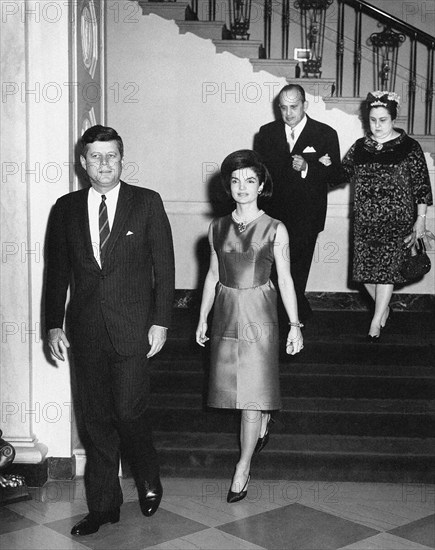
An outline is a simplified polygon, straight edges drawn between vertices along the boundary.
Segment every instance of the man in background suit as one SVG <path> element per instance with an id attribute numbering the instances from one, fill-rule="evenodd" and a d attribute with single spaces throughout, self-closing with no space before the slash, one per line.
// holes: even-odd
<path id="1" fill-rule="evenodd" d="M 118 477 L 121 446 L 129 460 L 138 489 L 140 506 L 144 516 L 151 516 L 158 509 L 162 496 L 158 459 L 153 443 L 148 411 L 149 391 L 149 372 L 148 359 L 158 353 L 164 345 L 172 307 L 174 283 L 174 260 L 171 230 L 160 196 L 152 190 L 129 185 L 120 180 L 123 160 L 123 141 L 114 129 L 98 125 L 88 129 L 81 138 L 82 152 L 80 160 L 89 177 L 91 187 L 62 196 L 54 206 L 49 227 L 47 253 L 46 323 L 49 347 L 53 356 L 61 361 L 70 345 L 63 328 L 67 290 L 72 279 L 69 319 L 71 347 L 73 353 L 78 395 L 85 428 L 84 441 L 87 459 L 85 481 L 89 514 L 72 528 L 72 535 L 86 535 L 97 531 L 102 524 L 119 521 L 122 493 Z"/>
<path id="2" fill-rule="evenodd" d="M 336 184 L 340 182 L 341 172 L 339 144 L 337 133 L 327 125 L 314 120 L 306 115 L 308 105 L 303 87 L 296 85 L 287 85 L 280 92 L 278 100 L 282 118 L 261 127 L 255 141 L 254 148 L 260 154 L 271 174 L 274 188 L 270 206 L 267 210 L 270 215 L 284 222 L 289 233 L 291 270 L 297 297 L 300 320 L 305 323 L 312 313 L 310 305 L 305 295 L 305 290 L 318 233 L 323 230 L 326 216 L 328 184 Z"/>

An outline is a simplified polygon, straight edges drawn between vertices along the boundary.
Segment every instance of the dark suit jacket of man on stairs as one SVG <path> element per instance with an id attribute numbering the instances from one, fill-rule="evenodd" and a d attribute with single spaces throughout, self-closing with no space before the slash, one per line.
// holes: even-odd
<path id="1" fill-rule="evenodd" d="M 309 313 L 306 309 L 310 305 L 305 305 L 304 293 L 314 248 L 318 233 L 324 229 L 326 215 L 328 184 L 335 185 L 341 181 L 340 151 L 337 133 L 329 126 L 307 116 L 307 122 L 291 152 L 287 140 L 284 120 L 278 120 L 262 126 L 255 139 L 254 149 L 260 154 L 271 174 L 273 183 L 273 194 L 269 205 L 264 209 L 272 216 L 283 221 L 289 232 L 290 242 L 291 270 L 298 298 L 299 312 L 302 319 Z M 308 164 L 308 171 L 305 179 L 292 166 L 292 155 L 301 155 Z M 318 160 L 328 153 L 332 165 L 326 166 Z"/>

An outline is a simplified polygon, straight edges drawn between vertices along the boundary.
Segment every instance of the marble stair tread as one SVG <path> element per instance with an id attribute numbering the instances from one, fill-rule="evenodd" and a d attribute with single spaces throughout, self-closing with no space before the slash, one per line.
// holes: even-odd
<path id="1" fill-rule="evenodd" d="M 139 0 L 139 5 L 141 6 L 143 15 L 155 14 L 165 19 L 184 20 L 186 14 L 186 10 L 191 6 L 188 2 L 156 2 L 143 0 Z"/>
<path id="2" fill-rule="evenodd" d="M 289 59 L 285 60 L 281 59 L 255 59 L 250 59 L 250 60 L 255 72 L 264 71 L 279 77 L 290 78 L 295 75 L 295 67 L 297 63 L 296 61 Z"/>
<path id="3" fill-rule="evenodd" d="M 395 456 L 399 455 L 435 457 L 435 438 L 427 438 L 423 439 L 399 437 L 391 438 L 379 437 L 363 437 L 331 435 L 277 434 L 273 433 L 267 448 L 268 452 L 281 453 L 323 454 L 342 455 L 374 455 Z M 236 434 L 176 432 L 163 432 L 156 430 L 154 433 L 157 447 L 170 451 L 185 449 L 225 451 L 236 452 L 237 439 Z"/>
<path id="4" fill-rule="evenodd" d="M 259 58 L 260 47 L 262 46 L 262 42 L 257 40 L 241 40 L 223 39 L 221 40 L 213 40 L 214 45 L 215 43 L 217 53 L 221 53 L 228 52 L 239 57 L 250 59 Z"/>
<path id="5" fill-rule="evenodd" d="M 223 31 L 225 24 L 223 21 L 195 21 L 177 20 L 176 22 L 182 34 L 189 32 L 194 34 L 202 38 L 206 39 L 217 40 L 221 40 Z"/>

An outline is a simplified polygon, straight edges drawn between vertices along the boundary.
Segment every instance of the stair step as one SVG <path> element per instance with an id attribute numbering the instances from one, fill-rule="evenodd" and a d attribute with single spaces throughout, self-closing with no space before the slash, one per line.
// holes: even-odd
<path id="1" fill-rule="evenodd" d="M 433 379 L 435 376 L 435 365 L 392 365 L 376 364 L 372 365 L 345 363 L 341 364 L 337 363 L 308 363 L 298 362 L 295 357 L 292 363 L 283 360 L 280 365 L 281 376 L 288 374 L 297 375 L 321 375 L 333 377 L 353 377 L 357 376 L 377 378 L 417 378 L 424 378 Z M 196 357 L 182 359 L 171 358 L 154 359 L 152 373 L 161 373 L 165 372 L 169 375 L 175 372 L 181 373 L 185 372 L 192 373 L 196 373 L 204 376 L 208 370 L 209 362 L 207 359 Z"/>
<path id="2" fill-rule="evenodd" d="M 413 483 L 434 483 L 435 439 L 384 438 L 319 435 L 291 435 L 272 436 L 269 443 L 263 452 L 253 457 L 252 468 L 254 479 L 269 479 L 306 480 L 406 482 Z M 155 439 L 162 465 L 162 473 L 167 476 L 220 477 L 229 478 L 239 455 L 237 435 L 211 433 L 197 434 L 178 432 L 164 433 L 155 431 Z"/>
<path id="3" fill-rule="evenodd" d="M 419 413 L 406 414 L 402 413 L 381 413 L 369 411 L 324 411 L 290 411 L 283 408 L 276 417 L 276 422 L 273 428 L 274 435 L 280 432 L 314 435 L 325 434 L 355 436 L 388 437 L 394 435 L 411 438 L 426 438 L 435 433 L 435 414 Z M 182 431 L 228 433 L 237 433 L 240 420 L 239 412 L 232 410 L 208 409 L 204 410 L 184 407 L 174 408 L 166 408 L 163 403 L 157 408 L 150 407 L 149 412 L 152 424 L 156 430 L 165 430 L 172 431 L 175 426 Z"/>
<path id="4" fill-rule="evenodd" d="M 282 407 L 281 412 L 314 412 L 319 414 L 324 413 L 353 413 L 376 414 L 387 416 L 391 414 L 398 415 L 404 414 L 411 415 L 435 415 L 435 401 L 431 399 L 427 400 L 395 399 L 364 399 L 285 397 L 282 400 Z M 167 393 L 151 394 L 150 407 L 156 409 L 162 408 L 167 409 L 193 409 L 198 412 L 204 405 L 204 400 L 201 395 L 188 393 L 179 394 Z"/>
<path id="5" fill-rule="evenodd" d="M 165 19 L 184 20 L 186 15 L 186 11 L 191 5 L 187 2 L 158 2 L 142 0 L 139 0 L 143 15 L 155 14 Z"/>
<path id="6" fill-rule="evenodd" d="M 292 356 L 280 353 L 280 378 L 283 407 L 275 418 L 268 447 L 253 459 L 253 487 L 258 479 L 337 480 L 425 483 L 434 483 L 435 434 L 435 342 L 432 312 L 395 312 L 383 333 L 380 344 L 372 345 L 365 342 L 365 329 L 369 326 L 370 313 L 366 311 L 339 311 L 317 310 L 304 331 L 306 346 L 302 353 Z M 174 324 L 164 350 L 152 361 L 150 414 L 156 431 L 156 443 L 162 462 L 162 474 L 173 475 L 230 478 L 239 454 L 238 438 L 240 415 L 239 411 L 211 409 L 206 407 L 209 348 L 199 348 L 195 342 L 197 311 L 192 310 L 174 311 Z"/>
<path id="7" fill-rule="evenodd" d="M 273 433 L 267 446 L 267 450 L 259 456 L 271 453 L 268 452 L 312 455 L 379 456 L 391 457 L 405 455 L 409 457 L 427 456 L 435 459 L 435 438 L 429 438 L 421 439 L 417 438 L 395 437 L 386 438 L 352 436 L 322 435 L 281 434 L 277 437 Z M 237 434 L 213 433 L 196 433 L 179 431 L 165 432 L 154 430 L 157 447 L 173 451 L 180 451 L 186 448 L 199 450 L 237 453 Z"/>
<path id="8" fill-rule="evenodd" d="M 275 59 L 249 59 L 256 73 L 263 70 L 268 72 L 278 77 L 291 78 L 294 76 L 295 72 L 296 61 L 288 59 L 289 60 Z"/>
<path id="9" fill-rule="evenodd" d="M 188 32 L 192 33 L 204 39 L 221 40 L 223 31 L 225 24 L 224 22 L 212 21 L 191 21 L 181 20 L 176 22 L 179 27 L 181 35 Z"/>
<path id="10" fill-rule="evenodd" d="M 401 377 L 400 378 L 357 376 L 339 377 L 333 376 L 294 374 L 288 372 L 282 374 L 280 378 L 281 394 L 285 397 L 340 397 L 355 398 L 416 399 L 433 399 L 435 392 L 435 378 L 427 378 Z M 165 373 L 156 373 L 152 374 L 151 387 L 153 392 L 166 393 L 170 391 L 174 393 L 184 393 L 188 391 L 201 393 L 204 389 L 206 382 L 206 377 L 193 373 L 183 373 L 175 372 L 169 376 Z"/>
<path id="11" fill-rule="evenodd" d="M 227 39 L 225 40 L 212 40 L 216 47 L 216 52 L 219 53 L 228 52 L 239 57 L 248 58 L 259 59 L 259 54 L 260 48 L 262 45 L 262 41 L 252 40 L 235 40 Z"/>
<path id="12" fill-rule="evenodd" d="M 386 343 L 378 344 L 368 344 L 363 339 L 352 341 L 333 341 L 329 339 L 313 341 L 306 336 L 304 350 L 295 356 L 288 356 L 282 352 L 281 361 L 285 368 L 295 364 L 317 364 L 320 358 L 323 364 L 362 365 L 369 367 L 374 365 L 417 366 L 435 366 L 435 347 L 427 345 L 395 344 Z M 208 349 L 204 351 L 192 341 L 180 340 L 169 340 L 155 362 L 162 360 L 177 360 L 181 357 L 185 359 L 206 360 Z M 281 343 L 281 351 L 285 344 Z"/>

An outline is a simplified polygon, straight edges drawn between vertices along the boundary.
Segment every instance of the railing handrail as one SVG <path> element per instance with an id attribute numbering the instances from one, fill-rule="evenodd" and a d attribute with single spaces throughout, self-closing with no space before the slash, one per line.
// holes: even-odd
<path id="1" fill-rule="evenodd" d="M 371 4 L 364 0 L 338 0 L 357 9 L 359 8 L 367 14 L 373 15 L 373 17 L 386 23 L 392 27 L 403 32 L 409 36 L 417 39 L 421 42 L 432 48 L 435 48 L 435 37 L 407 23 Z"/>

